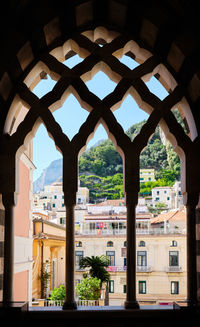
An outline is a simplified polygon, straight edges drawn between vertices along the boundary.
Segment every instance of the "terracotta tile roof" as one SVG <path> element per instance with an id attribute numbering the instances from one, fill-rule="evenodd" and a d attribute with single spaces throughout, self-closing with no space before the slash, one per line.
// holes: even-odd
<path id="1" fill-rule="evenodd" d="M 186 221 L 186 214 L 184 210 L 173 210 L 165 213 L 163 213 L 159 215 L 158 216 L 151 219 L 151 224 L 155 224 L 163 222 L 164 220 L 169 221 Z"/>

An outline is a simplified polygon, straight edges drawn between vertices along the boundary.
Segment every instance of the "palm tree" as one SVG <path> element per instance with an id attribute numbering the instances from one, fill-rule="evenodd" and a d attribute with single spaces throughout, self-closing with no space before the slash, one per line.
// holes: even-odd
<path id="1" fill-rule="evenodd" d="M 92 277 L 96 277 L 101 280 L 101 287 L 103 282 L 106 282 L 106 290 L 105 301 L 105 305 L 108 305 L 109 301 L 108 296 L 108 282 L 110 278 L 110 275 L 106 269 L 109 265 L 109 261 L 110 262 L 108 257 L 104 255 L 100 255 L 102 256 L 97 256 L 85 257 L 81 259 L 80 264 L 80 268 L 90 268 L 89 271 L 89 275 Z"/>

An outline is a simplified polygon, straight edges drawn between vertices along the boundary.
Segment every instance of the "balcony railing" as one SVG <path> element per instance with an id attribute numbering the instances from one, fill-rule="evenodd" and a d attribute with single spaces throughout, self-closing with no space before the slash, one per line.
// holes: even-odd
<path id="1" fill-rule="evenodd" d="M 107 269 L 108 272 L 122 272 L 126 271 L 126 266 L 108 266 Z"/>
<path id="2" fill-rule="evenodd" d="M 46 307 L 62 307 L 64 303 L 64 300 L 50 300 L 46 299 L 44 300 L 36 302 L 35 300 L 34 307 L 37 307 L 38 305 Z M 78 300 L 76 301 L 78 306 L 99 306 L 99 300 Z M 31 303 L 30 306 L 31 308 L 33 305 L 33 303 Z M 37 306 L 36 304 L 37 302 Z"/>
<path id="3" fill-rule="evenodd" d="M 107 229 L 96 229 L 94 230 L 89 230 L 75 231 L 75 234 L 78 235 L 125 235 L 126 233 L 126 229 L 111 229 L 105 230 Z"/>
<path id="4" fill-rule="evenodd" d="M 167 266 L 166 268 L 165 266 L 165 271 L 168 272 L 182 272 L 182 270 L 183 272 L 182 267 L 178 266 Z"/>
<path id="5" fill-rule="evenodd" d="M 139 272 L 152 272 L 152 270 L 153 270 L 151 266 L 138 266 L 137 264 L 136 271 Z"/>
<path id="6" fill-rule="evenodd" d="M 139 235 L 148 235 L 169 234 L 184 234 L 186 233 L 185 229 L 171 228 L 163 229 L 165 228 L 150 228 L 148 229 L 136 228 L 136 234 Z M 89 230 L 75 231 L 75 234 L 78 235 L 126 235 L 126 229 L 95 229 L 93 230 Z"/>
<path id="7" fill-rule="evenodd" d="M 99 300 L 77 300 L 77 305 L 80 306 L 99 306 Z"/>
<path id="8" fill-rule="evenodd" d="M 108 272 L 125 272 L 126 270 L 126 266 L 121 266 L 117 265 L 119 266 L 108 266 L 107 269 Z M 153 268 L 150 266 L 137 266 L 136 269 L 137 272 L 149 272 L 153 271 Z"/>

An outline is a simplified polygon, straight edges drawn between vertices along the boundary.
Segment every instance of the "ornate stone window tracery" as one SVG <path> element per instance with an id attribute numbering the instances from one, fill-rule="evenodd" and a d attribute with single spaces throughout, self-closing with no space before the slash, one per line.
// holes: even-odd
<path id="1" fill-rule="evenodd" d="M 10 203 L 14 203 L 14 195 L 17 191 L 16 162 L 30 140 L 34 135 L 41 122 L 44 124 L 50 136 L 54 141 L 57 148 L 63 155 L 63 189 L 65 198 L 67 236 L 68 248 L 66 265 L 73 267 L 72 255 L 74 251 L 73 238 L 73 208 L 76 202 L 76 195 L 78 183 L 77 165 L 79 155 L 83 151 L 98 125 L 102 124 L 122 157 L 124 165 L 124 191 L 126 198 L 128 224 L 127 225 L 127 273 L 130 280 L 135 268 L 131 266 L 130 261 L 135 258 L 135 209 L 139 187 L 139 156 L 158 124 L 162 127 L 165 134 L 172 144 L 175 151 L 180 155 L 182 166 L 182 173 L 184 177 L 185 159 L 192 159 L 191 150 L 195 148 L 192 135 L 187 135 L 177 121 L 172 112 L 172 108 L 181 106 L 182 100 L 186 108 L 187 106 L 184 96 L 184 89 L 178 85 L 158 58 L 145 49 L 140 48 L 136 42 L 118 33 L 110 32 L 101 27 L 93 31 L 89 31 L 75 35 L 61 46 L 43 55 L 33 69 L 29 71 L 23 81 L 16 86 L 16 93 L 6 122 L 5 129 L 6 134 L 2 137 L 1 144 L 3 150 L 1 154 L 9 164 L 1 170 L 2 178 L 1 192 L 5 206 Z M 149 117 L 146 123 L 141 129 L 139 134 L 132 141 L 126 134 L 112 112 L 117 110 L 128 94 L 134 98 L 140 108 L 148 113 Z M 52 113 L 61 107 L 70 94 L 76 97 L 83 110 L 87 110 L 89 114 L 76 135 L 70 140 L 56 121 Z M 102 99 L 90 91 L 85 83 L 95 75 L 98 71 L 102 71 L 117 84 L 113 91 Z M 47 74 L 57 82 L 52 90 L 39 99 L 32 91 L 37 82 Z M 145 83 L 153 76 L 157 77 L 169 92 L 168 96 L 161 101 L 156 95 L 151 93 Z M 119 61 L 124 54 L 135 58 L 139 65 L 132 70 Z M 62 63 L 72 54 L 78 54 L 83 60 L 71 69 Z M 73 278 L 73 268 L 67 275 L 68 281 L 66 285 L 70 291 L 68 299 L 68 305 L 74 303 L 72 282 Z M 127 282 L 127 306 L 136 300 L 134 286 L 130 292 L 128 287 L 135 284 Z M 19 115 L 21 108 L 25 108 L 21 119 Z M 6 174 L 10 176 L 9 185 L 7 185 Z M 183 191 L 186 191 L 186 186 L 183 182 Z M 99 41 L 102 46 L 98 46 Z"/>

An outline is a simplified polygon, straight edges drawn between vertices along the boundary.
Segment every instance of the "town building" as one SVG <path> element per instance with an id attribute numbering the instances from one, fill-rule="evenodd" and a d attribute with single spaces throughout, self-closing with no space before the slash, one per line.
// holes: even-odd
<path id="1" fill-rule="evenodd" d="M 158 304 L 163 302 L 184 301 L 186 296 L 186 230 L 186 214 L 185 210 L 175 210 L 164 213 L 154 217 L 149 212 L 146 206 L 144 199 L 139 199 L 136 209 L 136 266 L 137 272 L 136 276 L 137 296 L 138 301 L 143 304 Z M 108 268 L 110 275 L 109 289 L 110 295 L 110 305 L 123 305 L 126 293 L 126 228 L 127 224 L 126 215 L 126 208 L 123 204 L 122 200 L 109 200 L 95 205 L 88 205 L 88 213 L 84 217 L 84 221 L 75 237 L 75 253 L 76 283 L 82 278 L 85 271 L 82 271 L 79 266 L 81 258 L 85 256 L 99 256 L 103 254 L 108 256 L 110 260 L 110 264 Z"/>
<path id="2" fill-rule="evenodd" d="M 35 193 L 34 196 L 34 207 L 38 209 L 43 210 L 54 211 L 54 212 L 64 208 L 64 196 L 62 184 L 62 181 L 56 181 L 50 185 L 46 185 L 44 186 L 44 190 L 39 193 Z M 77 195 L 77 200 L 76 202 L 79 207 L 85 208 L 86 205 L 89 201 L 89 189 L 85 187 L 80 187 L 79 185 Z"/>
<path id="3" fill-rule="evenodd" d="M 19 184 L 17 204 L 14 210 L 14 278 L 14 301 L 31 301 L 32 297 L 32 267 L 33 263 L 32 254 L 32 191 L 33 171 L 35 167 L 32 161 L 32 144 L 30 144 L 26 151 L 21 155 L 19 163 Z"/>
<path id="4" fill-rule="evenodd" d="M 136 269 L 136 280 L 137 298 L 140 304 L 149 304 L 170 303 L 174 301 L 185 301 L 187 289 L 186 270 L 186 235 L 185 230 L 170 229 L 166 230 L 161 227 L 154 229 L 153 227 L 149 228 L 148 232 L 141 233 L 141 229 L 136 230 L 136 258 L 137 262 Z M 76 235 L 75 258 L 75 263 L 76 271 L 75 275 L 76 283 L 80 281 L 83 277 L 84 270 L 81 270 L 79 265 L 82 257 L 89 256 L 99 256 L 103 254 L 107 255 L 110 260 L 110 266 L 106 269 L 110 272 L 109 291 L 110 305 L 123 305 L 126 297 L 126 231 L 125 227 L 122 232 L 116 231 L 114 224 L 108 233 L 103 232 L 104 226 L 100 233 L 97 224 L 95 229 L 91 230 L 89 234 L 87 230 L 83 230 L 81 234 Z M 99 226 L 104 225 L 104 220 L 99 222 Z M 186 215 L 184 215 L 184 224 Z"/>
<path id="5" fill-rule="evenodd" d="M 32 298 L 36 301 L 42 298 L 44 299 L 49 297 L 51 291 L 54 287 L 58 287 L 62 284 L 64 284 L 65 278 L 65 245 L 66 241 L 65 228 L 57 224 L 48 221 L 48 215 L 45 219 L 44 215 L 42 218 L 33 218 L 33 263 L 32 286 Z M 45 272 L 49 274 L 48 279 L 47 277 L 45 281 L 42 277 Z"/>
<path id="6" fill-rule="evenodd" d="M 147 182 L 151 182 L 155 181 L 155 169 L 140 169 L 140 183 Z"/>
<path id="7" fill-rule="evenodd" d="M 155 208 L 158 203 L 161 203 L 165 205 L 166 209 L 170 209 L 181 208 L 183 205 L 183 199 L 181 191 L 181 182 L 177 181 L 176 181 L 172 187 L 168 186 L 166 186 L 156 187 L 152 188 L 152 198 L 151 203 L 152 201 L 152 207 Z"/>

